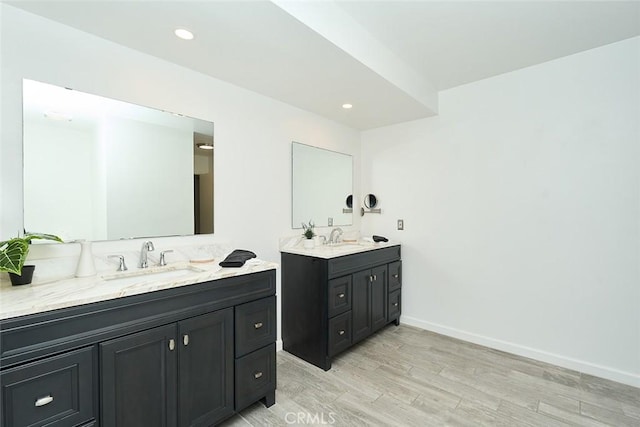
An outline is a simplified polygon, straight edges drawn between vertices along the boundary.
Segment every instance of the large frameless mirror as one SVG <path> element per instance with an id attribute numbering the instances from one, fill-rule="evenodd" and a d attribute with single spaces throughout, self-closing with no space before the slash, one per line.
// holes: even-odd
<path id="1" fill-rule="evenodd" d="M 352 164 L 352 156 L 295 142 L 292 142 L 292 228 L 301 228 L 302 224 L 311 221 L 318 226 L 344 226 L 352 224 L 352 208 L 347 205 L 347 201 L 352 192 L 353 169 Z"/>
<path id="2" fill-rule="evenodd" d="M 24 228 L 29 231 L 40 231 L 56 234 L 66 239 L 111 240 L 126 238 L 212 233 L 214 221 L 213 123 L 52 85 L 24 79 L 23 86 L 24 214 Z"/>

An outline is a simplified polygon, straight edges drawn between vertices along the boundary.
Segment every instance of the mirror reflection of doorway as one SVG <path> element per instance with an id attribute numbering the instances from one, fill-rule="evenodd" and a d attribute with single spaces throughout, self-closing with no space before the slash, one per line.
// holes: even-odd
<path id="1" fill-rule="evenodd" d="M 194 175 L 194 234 L 201 234 L 200 229 L 201 216 L 200 215 L 200 179 L 199 175 Z"/>
<path id="2" fill-rule="evenodd" d="M 202 145 L 213 147 L 213 136 L 201 134 L 196 132 L 194 135 L 194 234 L 206 234 L 213 233 L 214 229 L 214 219 L 213 204 L 214 196 L 213 163 L 214 149 L 201 149 Z"/>

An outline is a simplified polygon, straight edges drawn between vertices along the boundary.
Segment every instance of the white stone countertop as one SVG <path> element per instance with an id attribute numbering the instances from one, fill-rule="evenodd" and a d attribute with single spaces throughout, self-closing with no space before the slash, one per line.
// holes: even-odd
<path id="1" fill-rule="evenodd" d="M 281 252 L 308 256 L 326 259 L 334 258 L 389 247 L 400 245 L 400 243 L 391 241 L 387 242 L 381 242 L 375 243 L 361 240 L 352 242 L 341 242 L 337 244 L 317 244 L 313 249 L 307 249 L 303 247 L 303 239 L 297 238 L 281 241 L 280 250 Z"/>
<path id="2" fill-rule="evenodd" d="M 205 263 L 175 262 L 162 267 L 150 267 L 145 270 L 136 268 L 123 272 L 100 273 L 96 276 L 84 278 L 67 278 L 43 283 L 19 286 L 13 286 L 7 281 L 0 286 L 0 319 L 6 319 L 91 303 L 162 290 L 231 277 L 269 270 L 278 268 L 278 264 L 257 259 L 248 260 L 241 268 L 223 268 L 218 265 L 220 259 Z"/>

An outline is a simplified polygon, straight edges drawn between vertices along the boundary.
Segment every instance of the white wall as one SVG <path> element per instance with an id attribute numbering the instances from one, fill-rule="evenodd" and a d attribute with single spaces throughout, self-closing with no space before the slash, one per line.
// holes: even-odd
<path id="1" fill-rule="evenodd" d="M 640 38 L 636 38 L 442 92 L 440 96 L 440 115 L 430 118 L 362 133 L 362 192 L 378 194 L 383 215 L 367 215 L 362 223 L 366 231 L 399 239 L 403 244 L 403 321 L 420 327 L 640 386 Z M 405 219 L 405 232 L 394 229 L 398 218 Z"/>
<path id="2" fill-rule="evenodd" d="M 215 232 L 217 237 L 230 240 L 240 247 L 253 250 L 264 260 L 279 261 L 278 238 L 284 235 L 298 234 L 290 226 L 291 156 L 291 141 L 297 141 L 355 155 L 355 177 L 359 178 L 359 133 L 355 130 L 274 100 L 59 24 L 2 4 L 1 116 L 0 188 L 2 199 L 0 237 L 15 236 L 22 228 L 22 124 L 21 82 L 23 77 L 151 107 L 172 111 L 215 122 Z M 357 229 L 359 218 L 354 218 Z"/>

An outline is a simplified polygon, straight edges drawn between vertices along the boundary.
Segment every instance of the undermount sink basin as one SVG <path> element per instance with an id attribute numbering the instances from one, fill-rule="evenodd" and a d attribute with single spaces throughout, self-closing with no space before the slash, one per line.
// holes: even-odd
<path id="1" fill-rule="evenodd" d="M 102 276 L 102 279 L 111 284 L 125 285 L 130 284 L 148 282 L 152 280 L 164 280 L 173 279 L 197 273 L 203 272 L 203 270 L 189 266 L 184 266 L 180 267 L 161 267 L 146 269 L 141 269 L 129 272 Z"/>
<path id="2" fill-rule="evenodd" d="M 350 243 L 345 243 L 329 244 L 321 247 L 323 247 L 329 249 L 353 249 L 362 247 L 363 245 L 354 242 L 348 242 Z"/>

